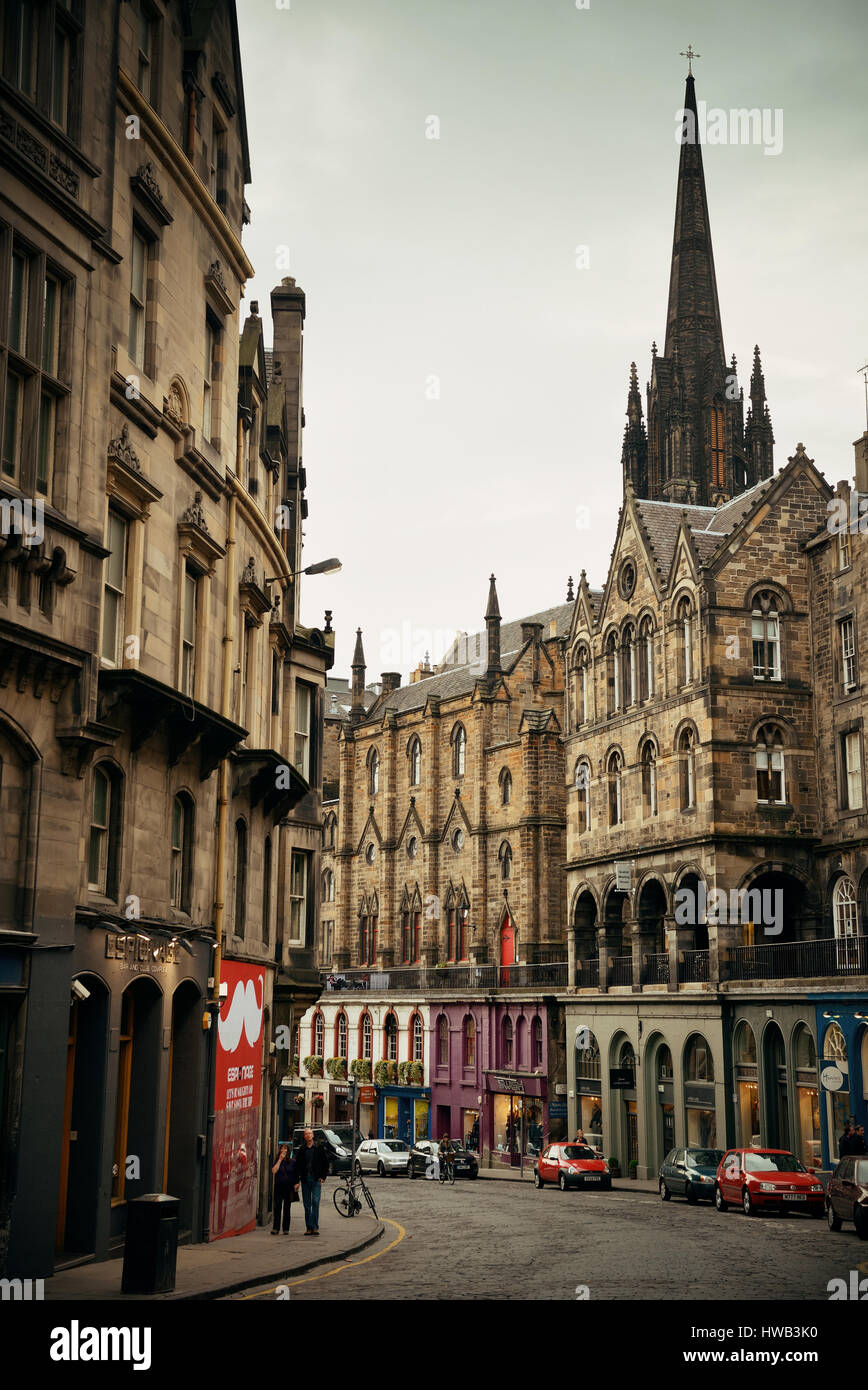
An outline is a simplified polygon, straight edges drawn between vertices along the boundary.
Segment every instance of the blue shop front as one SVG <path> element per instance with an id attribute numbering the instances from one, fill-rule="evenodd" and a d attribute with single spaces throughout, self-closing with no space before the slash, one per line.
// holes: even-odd
<path id="1" fill-rule="evenodd" d="M 868 997 L 864 995 L 811 997 L 816 1009 L 818 1049 L 818 1067 L 820 1079 L 820 1114 L 824 1167 L 833 1168 L 838 1160 L 838 1145 L 848 1117 L 868 1127 Z"/>
<path id="2" fill-rule="evenodd" d="M 416 1140 L 430 1137 L 430 1089 L 417 1086 L 388 1085 L 378 1088 L 377 1117 L 378 1124 L 377 1137 L 388 1139 L 400 1139 L 412 1145 Z"/>

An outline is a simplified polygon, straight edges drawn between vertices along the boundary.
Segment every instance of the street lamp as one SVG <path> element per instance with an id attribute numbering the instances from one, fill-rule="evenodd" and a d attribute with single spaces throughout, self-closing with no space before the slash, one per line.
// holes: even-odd
<path id="1" fill-rule="evenodd" d="M 272 577 L 267 577 L 264 582 L 270 584 L 277 582 L 281 579 L 293 579 L 300 574 L 307 575 L 313 575 L 337 573 L 342 570 L 342 564 L 339 559 L 333 557 L 323 561 L 314 563 L 300 570 Z"/>

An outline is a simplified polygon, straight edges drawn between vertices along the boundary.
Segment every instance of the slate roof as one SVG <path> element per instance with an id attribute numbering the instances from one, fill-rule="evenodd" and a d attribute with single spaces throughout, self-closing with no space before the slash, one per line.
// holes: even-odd
<path id="1" fill-rule="evenodd" d="M 710 559 L 721 543 L 739 524 L 774 480 L 773 477 L 762 481 L 720 507 L 696 506 L 637 498 L 636 505 L 642 526 L 663 579 L 668 576 L 682 519 L 685 515 L 701 563 Z"/>
<path id="2" fill-rule="evenodd" d="M 380 719 L 386 711 L 402 712 L 422 708 L 430 696 L 447 700 L 471 694 L 478 679 L 485 675 L 487 661 L 484 631 L 457 638 L 437 674 L 391 692 L 376 708 L 374 718 Z M 501 624 L 501 667 L 506 672 L 523 646 L 521 635 L 522 622 L 542 624 L 542 637 L 545 641 L 552 636 L 566 637 L 569 633 L 574 603 L 565 603 L 517 621 Z"/>

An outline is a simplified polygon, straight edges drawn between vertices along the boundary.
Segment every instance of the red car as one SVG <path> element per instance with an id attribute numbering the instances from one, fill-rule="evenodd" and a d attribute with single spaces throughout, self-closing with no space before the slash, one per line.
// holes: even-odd
<path id="1" fill-rule="evenodd" d="M 540 1154 L 534 1168 L 534 1186 L 541 1190 L 547 1183 L 559 1185 L 561 1192 L 570 1187 L 597 1187 L 611 1189 L 611 1178 L 607 1162 L 597 1155 L 596 1151 L 588 1146 L 573 1142 L 562 1142 L 547 1145 Z"/>
<path id="2" fill-rule="evenodd" d="M 807 1169 L 791 1152 L 777 1149 L 748 1148 L 728 1150 L 719 1164 L 715 1180 L 714 1202 L 718 1211 L 725 1212 L 730 1204 L 740 1205 L 746 1215 L 756 1215 L 762 1208 L 781 1211 L 804 1209 L 819 1219 L 825 1214 L 825 1192 L 813 1170 Z"/>

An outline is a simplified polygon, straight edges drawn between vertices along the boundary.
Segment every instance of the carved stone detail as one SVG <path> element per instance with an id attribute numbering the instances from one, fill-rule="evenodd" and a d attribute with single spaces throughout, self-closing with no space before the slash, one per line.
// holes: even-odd
<path id="1" fill-rule="evenodd" d="M 124 423 L 119 437 L 110 440 L 108 448 L 108 459 L 116 461 L 135 472 L 141 473 L 141 465 L 137 454 L 129 438 L 129 430 L 128 425 Z"/>
<path id="2" fill-rule="evenodd" d="M 196 490 L 192 503 L 182 512 L 181 521 L 185 523 L 195 525 L 206 535 L 211 535 L 206 522 L 202 501 L 202 490 Z"/>
<path id="3" fill-rule="evenodd" d="M 56 154 L 52 153 L 50 157 L 50 173 L 52 178 L 67 192 L 74 197 L 78 197 L 79 189 L 79 178 L 73 169 L 62 161 Z"/>

